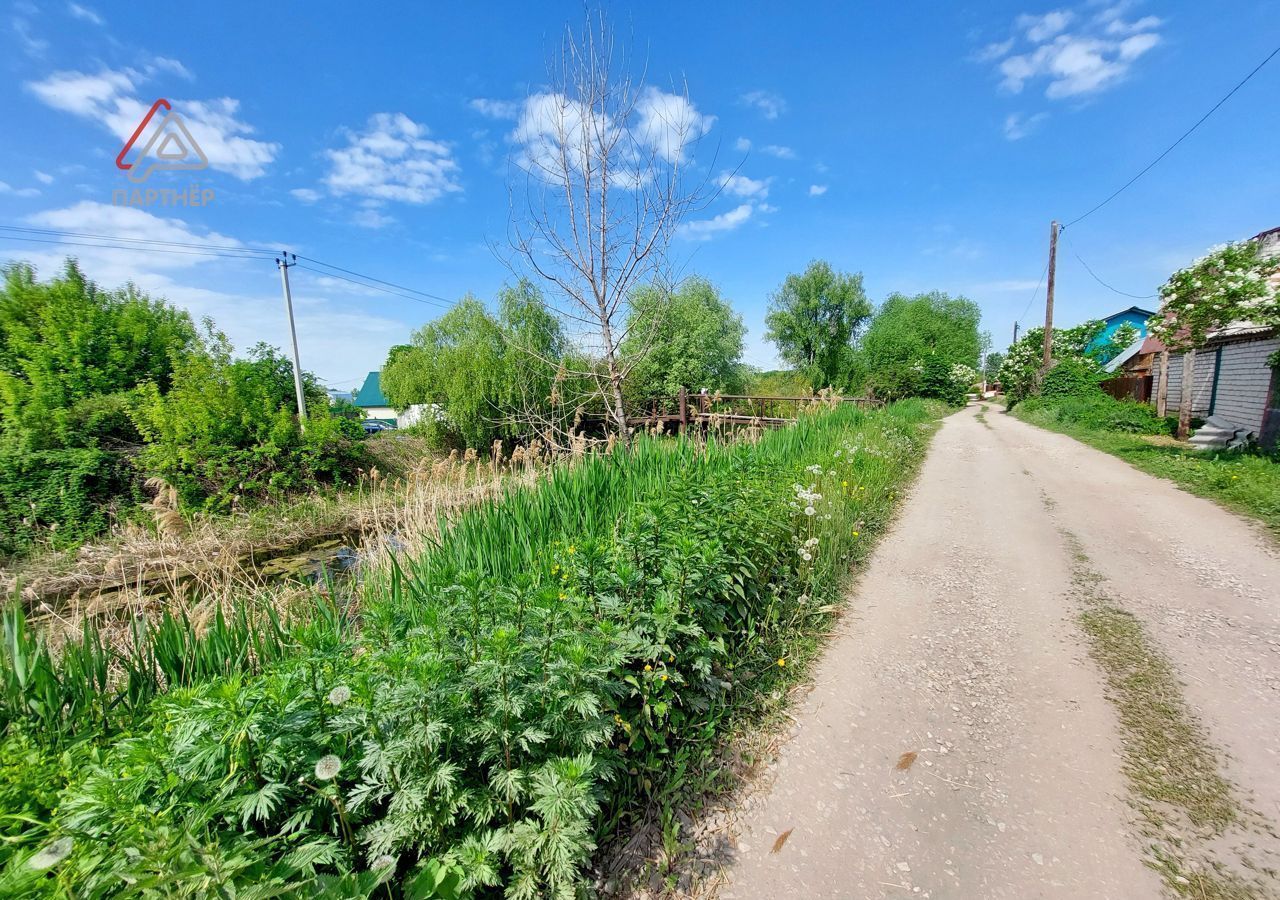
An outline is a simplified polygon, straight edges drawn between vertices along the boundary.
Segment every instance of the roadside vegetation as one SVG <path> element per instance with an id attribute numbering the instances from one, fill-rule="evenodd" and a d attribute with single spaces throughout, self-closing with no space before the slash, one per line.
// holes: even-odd
<path id="1" fill-rule="evenodd" d="M 361 896 L 392 880 L 416 896 L 466 896 L 493 885 L 516 897 L 572 896 L 600 839 L 672 792 L 689 773 L 710 760 L 728 719 L 770 696 L 833 612 L 829 599 L 850 563 L 887 524 L 896 494 L 922 454 L 935 412 L 918 401 L 868 413 L 844 407 L 748 442 L 640 441 L 632 450 L 593 456 L 460 514 L 422 554 L 365 581 L 359 611 L 321 600 L 286 617 L 246 604 L 198 633 L 185 618 L 169 616 L 117 653 L 91 629 L 53 658 L 12 610 L 5 622 L 2 708 L 6 761 L 0 793 L 9 812 L 2 883 L 7 893 L 100 894 L 126 889 L 196 894 L 240 888 Z"/>
<path id="2" fill-rule="evenodd" d="M 0 560 L 39 550 L 72 548 L 120 523 L 148 515 L 140 506 L 158 496 L 148 477 L 174 489 L 185 509 L 228 511 L 266 500 L 354 481 L 359 468 L 367 467 L 358 422 L 330 413 L 326 395 L 310 375 L 304 379 L 310 419 L 305 434 L 298 424 L 291 365 L 275 349 L 260 345 L 240 360 L 210 322 L 201 332 L 186 313 L 127 286 L 113 291 L 98 287 L 70 260 L 62 274 L 42 283 L 25 264 L 7 268 L 0 291 Z"/>

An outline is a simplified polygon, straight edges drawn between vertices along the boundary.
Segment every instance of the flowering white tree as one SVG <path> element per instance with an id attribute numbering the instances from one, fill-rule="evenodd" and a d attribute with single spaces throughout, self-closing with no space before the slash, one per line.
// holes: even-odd
<path id="1" fill-rule="evenodd" d="M 1191 265 L 1173 274 L 1161 289 L 1162 304 L 1160 314 L 1150 322 L 1151 331 L 1167 346 L 1176 349 L 1188 349 L 1202 344 L 1209 332 L 1240 321 L 1261 325 L 1280 325 L 1280 257 L 1265 254 L 1260 240 L 1251 240 L 1219 246 Z"/>
<path id="2" fill-rule="evenodd" d="M 1266 253 L 1261 242 L 1257 239 L 1218 246 L 1189 266 L 1174 273 L 1161 289 L 1161 312 L 1149 322 L 1151 330 L 1168 348 L 1183 350 L 1182 397 L 1179 408 L 1178 438 L 1185 438 L 1189 431 L 1195 348 L 1202 344 L 1210 332 L 1240 321 L 1258 325 L 1280 325 L 1280 257 Z M 1167 354 L 1161 370 L 1160 404 L 1164 402 L 1163 386 L 1167 377 Z"/>

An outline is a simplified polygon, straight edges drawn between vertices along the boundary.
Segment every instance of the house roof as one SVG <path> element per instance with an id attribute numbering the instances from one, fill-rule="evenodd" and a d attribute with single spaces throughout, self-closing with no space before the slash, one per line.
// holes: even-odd
<path id="1" fill-rule="evenodd" d="M 1147 338 L 1143 337 L 1139 337 L 1107 363 L 1104 370 L 1108 372 L 1113 372 L 1117 370 L 1125 363 L 1141 352 L 1146 342 Z"/>
<path id="2" fill-rule="evenodd" d="M 364 408 L 375 407 L 390 407 L 389 403 L 382 392 L 380 385 L 380 371 L 370 371 L 363 384 L 355 396 L 354 402 L 356 406 Z"/>
<path id="3" fill-rule="evenodd" d="M 1146 318 L 1151 318 L 1157 312 L 1134 306 L 1128 308 L 1117 312 L 1103 318 L 1102 322 L 1109 322 L 1121 316 L 1132 313 L 1140 314 Z"/>

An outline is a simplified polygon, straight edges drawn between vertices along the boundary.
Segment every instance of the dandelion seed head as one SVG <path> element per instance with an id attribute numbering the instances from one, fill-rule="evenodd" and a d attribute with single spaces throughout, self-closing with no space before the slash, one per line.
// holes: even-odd
<path id="1" fill-rule="evenodd" d="M 325 781 L 331 780 L 337 776 L 341 769 L 342 762 L 337 755 L 329 754 L 320 758 L 315 765 L 315 775 L 318 780 Z"/>
<path id="2" fill-rule="evenodd" d="M 340 685 L 333 688 L 328 694 L 327 700 L 334 706 L 341 706 L 351 699 L 351 692 L 348 686 Z"/>

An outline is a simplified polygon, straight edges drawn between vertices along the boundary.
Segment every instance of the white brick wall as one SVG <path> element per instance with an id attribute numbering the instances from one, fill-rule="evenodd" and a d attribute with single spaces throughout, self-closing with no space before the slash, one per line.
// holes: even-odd
<path id="1" fill-rule="evenodd" d="M 1234 340 L 1223 344 L 1214 416 L 1249 429 L 1256 434 L 1261 427 L 1271 374 L 1266 360 L 1280 349 L 1280 338 Z M 1192 414 L 1196 416 L 1208 416 L 1211 397 L 1216 345 L 1197 350 L 1193 386 Z M 1179 409 L 1181 398 L 1182 355 L 1171 353 L 1169 359 L 1168 412 L 1175 415 Z M 1157 356 L 1154 375 L 1159 375 L 1159 360 Z"/>

